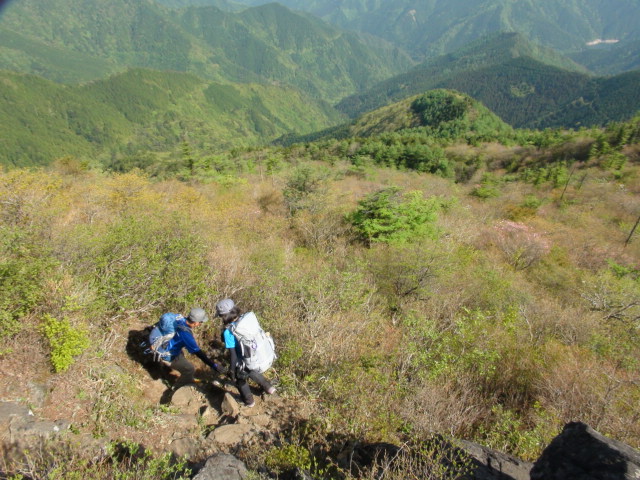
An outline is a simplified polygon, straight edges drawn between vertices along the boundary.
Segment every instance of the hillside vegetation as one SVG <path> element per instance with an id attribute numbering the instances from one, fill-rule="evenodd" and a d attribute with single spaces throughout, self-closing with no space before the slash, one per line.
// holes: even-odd
<path id="1" fill-rule="evenodd" d="M 142 162 L 162 169 L 163 158 L 184 157 L 184 146 L 213 154 L 228 148 L 263 144 L 286 133 L 314 131 L 336 123 L 340 117 L 332 108 L 291 88 L 253 84 L 221 84 L 209 82 L 189 74 L 137 69 L 80 86 L 64 86 L 34 76 L 0 71 L 0 116 L 5 137 L 0 147 L 0 164 L 20 166 L 49 164 L 58 158 L 69 155 L 90 163 L 100 162 L 114 164 Z M 149 152 L 140 157 L 139 152 Z"/>
<path id="2" fill-rule="evenodd" d="M 412 64 L 409 58 L 390 45 L 379 40 L 370 42 L 364 37 L 331 27 L 312 17 L 295 13 L 275 3 L 238 12 L 225 12 L 213 6 L 184 9 L 176 12 L 154 2 L 135 0 L 115 0 L 108 5 L 96 0 L 25 0 L 9 4 L 0 19 L 0 37 L 8 40 L 0 46 L 0 67 L 39 75 L 58 81 L 82 81 L 104 77 L 105 72 L 121 71 L 129 67 L 141 67 L 194 73 L 204 78 L 219 82 L 254 82 L 292 85 L 316 97 L 332 102 L 406 69 Z M 88 58 L 88 68 L 83 68 L 82 60 Z"/>
<path id="3" fill-rule="evenodd" d="M 594 77 L 568 59 L 550 50 L 533 45 L 518 34 L 502 34 L 488 37 L 449 54 L 427 61 L 408 72 L 388 79 L 368 91 L 345 98 L 336 107 L 352 117 L 432 88 L 447 88 L 464 92 L 481 102 L 511 125 L 518 128 L 577 127 L 583 126 L 604 125 L 609 122 L 629 120 L 640 108 L 638 93 L 638 72 L 630 72 L 612 77 Z"/>
<path id="4" fill-rule="evenodd" d="M 210 165 L 194 151 L 184 158 L 180 178 L 151 179 L 153 166 L 121 173 L 96 170 L 70 157 L 46 169 L 2 171 L 0 189 L 2 241 L 0 311 L 3 373 L 20 364 L 22 377 L 0 385 L 2 397 L 30 399 L 29 379 L 52 379 L 41 413 L 73 412 L 74 429 L 120 440 L 145 443 L 158 403 L 146 398 L 136 382 L 146 373 L 124 353 L 129 331 L 155 321 L 163 311 L 184 311 L 197 304 L 212 313 L 218 299 L 232 295 L 244 308 L 255 310 L 276 340 L 280 354 L 274 375 L 284 398 L 306 401 L 309 421 L 300 428 L 276 432 L 279 441 L 237 451 L 254 471 L 265 466 L 274 474 L 302 467 L 314 478 L 373 478 L 374 472 L 347 472 L 337 467 L 333 442 L 386 441 L 407 445 L 420 461 L 401 464 L 388 478 L 423 478 L 435 461 L 421 445 L 435 434 L 470 439 L 525 459 L 535 458 L 566 421 L 578 420 L 637 448 L 640 444 L 637 404 L 640 397 L 638 313 L 640 242 L 633 230 L 640 211 L 640 118 L 599 129 L 530 131 L 511 129 L 461 94 L 440 91 L 424 94 L 390 112 L 366 124 L 367 137 L 346 136 L 284 147 L 233 151 Z M 215 322 L 200 332 L 201 344 L 215 357 L 210 343 L 220 335 Z M 96 467 L 70 462 L 56 464 L 70 472 Z M 55 332 L 73 332 L 66 343 Z M 461 471 L 443 473 L 440 478 L 455 478 Z"/>
<path id="5" fill-rule="evenodd" d="M 373 2 L 365 0 L 328 1 L 324 0 L 281 0 L 283 4 L 296 9 L 311 12 L 328 21 L 344 28 L 371 33 L 382 37 L 408 50 L 417 58 L 432 57 L 453 51 L 485 35 L 502 31 L 522 33 L 531 40 L 562 52 L 572 52 L 585 49 L 586 43 L 604 36 L 621 40 L 639 40 L 636 26 L 640 21 L 640 6 L 632 0 L 614 0 L 607 2 L 596 0 L 557 0 L 545 3 L 505 0 L 481 0 L 474 3 L 471 10 L 466 0 L 437 0 L 419 3 L 409 0 L 396 0 L 392 2 Z M 267 3 L 268 0 L 240 0 L 241 3 L 255 5 Z"/>

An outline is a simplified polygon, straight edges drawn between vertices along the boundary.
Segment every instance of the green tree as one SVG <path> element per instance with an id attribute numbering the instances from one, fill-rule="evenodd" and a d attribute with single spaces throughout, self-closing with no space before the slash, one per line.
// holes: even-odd
<path id="1" fill-rule="evenodd" d="M 370 245 L 377 242 L 392 243 L 402 243 L 424 235 L 435 237 L 438 232 L 435 224 L 441 203 L 437 198 L 424 199 L 422 192 L 418 191 L 412 191 L 402 195 L 398 187 L 390 187 L 369 195 L 359 202 L 359 207 L 348 217 L 360 239 Z"/>

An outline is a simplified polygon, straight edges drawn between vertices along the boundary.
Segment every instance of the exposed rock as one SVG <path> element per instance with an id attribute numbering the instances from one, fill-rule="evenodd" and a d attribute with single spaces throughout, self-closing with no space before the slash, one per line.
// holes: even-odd
<path id="1" fill-rule="evenodd" d="M 0 402 L 0 439 L 10 440 L 10 427 L 12 423 L 22 423 L 28 420 L 33 420 L 33 414 L 29 408 L 18 403 L 14 402 Z"/>
<path id="2" fill-rule="evenodd" d="M 57 421 L 41 421 L 35 418 L 29 408 L 14 402 L 0 402 L 0 440 L 10 443 L 22 445 L 23 447 L 34 446 L 43 440 L 45 440 L 57 435 L 67 430 L 70 426 L 69 422 L 63 420 Z"/>
<path id="3" fill-rule="evenodd" d="M 208 436 L 208 439 L 212 440 L 217 443 L 230 446 L 240 444 L 253 430 L 252 426 L 247 424 L 233 424 L 229 425 L 224 425 L 217 428 Z"/>
<path id="4" fill-rule="evenodd" d="M 172 441 L 169 446 L 169 450 L 173 453 L 178 457 L 187 457 L 185 458 L 195 457 L 201 449 L 201 444 L 197 439 L 189 437 L 179 438 Z"/>
<path id="5" fill-rule="evenodd" d="M 157 403 L 163 396 L 167 390 L 167 387 L 161 379 L 155 379 L 157 380 L 150 379 L 144 383 L 142 390 L 144 397 L 152 402 Z"/>
<path id="6" fill-rule="evenodd" d="M 98 440 L 89 435 L 80 435 L 72 434 L 69 430 L 70 424 L 67 420 L 50 421 L 37 419 L 28 407 L 14 402 L 0 402 L 0 456 L 6 462 L 16 461 L 21 464 L 28 460 L 29 451 L 52 446 L 50 440 L 54 439 L 72 448 L 76 455 L 88 460 L 95 461 L 105 456 L 107 439 Z"/>
<path id="7" fill-rule="evenodd" d="M 44 405 L 46 398 L 48 394 L 49 388 L 46 384 L 34 382 L 29 382 L 28 385 L 31 394 L 30 397 L 31 403 L 37 407 L 41 407 Z"/>
<path id="8" fill-rule="evenodd" d="M 532 463 L 523 461 L 508 455 L 469 441 L 458 441 L 459 446 L 475 460 L 471 466 L 473 480 L 529 480 L 530 471 L 532 467 Z"/>
<path id="9" fill-rule="evenodd" d="M 242 462 L 231 455 L 219 453 L 209 457 L 204 466 L 192 480 L 242 480 L 247 477 L 248 472 L 245 466 Z"/>
<path id="10" fill-rule="evenodd" d="M 566 424 L 560 435 L 553 439 L 536 462 L 531 471 L 531 480 L 558 480 L 562 479 L 591 480 L 628 480 L 640 478 L 640 452 L 620 442 L 606 438 L 585 424 L 578 422 Z"/>
<path id="11" fill-rule="evenodd" d="M 240 407 L 237 401 L 233 397 L 230 393 L 225 393 L 224 398 L 221 405 L 221 409 L 223 414 L 234 418 L 238 416 L 240 412 Z"/>
<path id="12" fill-rule="evenodd" d="M 271 416 L 267 414 L 261 414 L 253 416 L 252 416 L 250 420 L 254 424 L 260 427 L 265 428 L 269 426 L 271 422 Z"/>
<path id="13" fill-rule="evenodd" d="M 190 414 L 181 414 L 177 415 L 172 415 L 171 420 L 172 424 L 176 431 L 183 433 L 195 431 L 199 429 L 199 425 L 198 420 L 196 415 Z"/>
<path id="14" fill-rule="evenodd" d="M 220 412 L 211 406 L 209 405 L 204 408 L 201 412 L 202 420 L 207 424 L 211 424 L 215 423 L 219 420 L 220 416 Z"/>
<path id="15" fill-rule="evenodd" d="M 208 406 L 208 402 L 204 393 L 199 391 L 197 387 L 191 385 L 187 385 L 177 390 L 173 395 L 171 401 L 172 405 L 178 407 L 184 413 L 199 414 Z"/>

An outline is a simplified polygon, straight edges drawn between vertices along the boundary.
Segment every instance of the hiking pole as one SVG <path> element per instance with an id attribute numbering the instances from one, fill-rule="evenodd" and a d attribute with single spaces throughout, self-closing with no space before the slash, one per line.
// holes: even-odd
<path id="1" fill-rule="evenodd" d="M 624 247 L 626 247 L 630 241 L 636 229 L 640 223 L 640 215 L 637 220 L 625 242 Z"/>

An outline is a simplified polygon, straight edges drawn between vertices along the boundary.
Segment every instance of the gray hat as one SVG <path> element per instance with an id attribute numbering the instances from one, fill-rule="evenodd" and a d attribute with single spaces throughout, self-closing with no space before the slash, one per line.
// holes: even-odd
<path id="1" fill-rule="evenodd" d="M 186 318 L 191 322 L 196 323 L 200 323 L 208 321 L 208 317 L 206 314 L 205 310 L 201 308 L 192 308 L 189 313 L 188 317 Z"/>
<path id="2" fill-rule="evenodd" d="M 216 308 L 216 315 L 219 316 L 224 315 L 230 313 L 233 308 L 235 307 L 235 302 L 231 299 L 227 298 L 222 300 L 217 303 Z"/>

